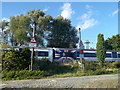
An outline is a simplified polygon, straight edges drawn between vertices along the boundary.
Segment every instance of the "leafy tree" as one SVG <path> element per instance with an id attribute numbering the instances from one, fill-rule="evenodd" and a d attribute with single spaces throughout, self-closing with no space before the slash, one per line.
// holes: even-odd
<path id="1" fill-rule="evenodd" d="M 45 15 L 45 13 L 39 9 L 37 10 L 32 10 L 28 12 L 28 16 L 29 16 L 31 22 L 31 26 L 32 26 L 35 32 L 34 38 L 35 36 L 36 38 L 37 44 L 42 45 L 43 45 L 43 42 L 45 33 L 44 32 L 49 29 L 50 29 L 49 24 L 50 26 L 50 22 L 52 19 L 53 18 L 49 15 Z"/>
<path id="2" fill-rule="evenodd" d="M 28 34 L 27 31 L 31 31 L 30 22 L 30 20 L 28 16 L 24 15 L 20 15 L 18 16 L 14 16 L 10 17 L 10 31 L 11 31 L 13 35 L 13 39 L 15 40 L 17 46 L 18 44 L 21 45 L 25 43 L 25 42 L 29 42 L 30 40 L 30 38 L 26 35 Z"/>
<path id="3" fill-rule="evenodd" d="M 75 28 L 71 26 L 71 21 L 67 19 L 65 19 L 61 16 L 57 16 L 59 17 L 54 18 L 52 25 L 53 25 L 52 28 L 51 32 L 49 33 L 48 37 L 47 41 L 48 39 L 48 46 L 51 47 L 63 48 L 76 47 L 76 42 L 77 44 L 78 38 L 75 36 L 77 36 L 77 32 Z"/>
<path id="4" fill-rule="evenodd" d="M 0 28 L 2 32 L 3 32 L 3 31 L 8 25 L 10 23 L 5 20 L 4 19 L 1 23 L 0 21 Z"/>
<path id="5" fill-rule="evenodd" d="M 7 41 L 6 43 L 7 33 L 7 29 L 6 28 L 8 27 L 9 23 L 8 21 L 4 20 L 1 22 L 0 21 L 0 26 L 1 34 L 0 32 L 1 38 L 2 39 L 4 40 L 0 40 L 1 41 L 3 41 L 6 45 Z"/>
<path id="6" fill-rule="evenodd" d="M 96 53 L 99 63 L 99 64 L 102 68 L 104 65 L 104 63 L 106 55 L 105 44 L 104 39 L 104 35 L 102 34 L 98 34 L 97 44 L 96 49 L 97 52 Z"/>
<path id="7" fill-rule="evenodd" d="M 113 36 L 111 37 L 113 38 L 108 38 L 105 42 L 107 51 L 108 50 L 120 50 L 120 34 L 118 34 Z"/>
<path id="8" fill-rule="evenodd" d="M 112 46 L 111 39 L 109 37 L 106 41 L 105 39 L 105 44 L 106 50 L 112 50 Z"/>

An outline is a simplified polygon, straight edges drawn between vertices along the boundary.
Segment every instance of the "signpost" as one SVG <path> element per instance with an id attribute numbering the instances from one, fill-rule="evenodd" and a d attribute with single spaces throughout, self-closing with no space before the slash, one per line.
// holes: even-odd
<path id="1" fill-rule="evenodd" d="M 30 41 L 33 45 L 32 47 L 31 58 L 31 65 L 30 70 L 33 70 L 33 66 L 34 56 L 34 47 L 36 47 L 36 43 L 37 43 L 34 36 L 33 36 Z"/>

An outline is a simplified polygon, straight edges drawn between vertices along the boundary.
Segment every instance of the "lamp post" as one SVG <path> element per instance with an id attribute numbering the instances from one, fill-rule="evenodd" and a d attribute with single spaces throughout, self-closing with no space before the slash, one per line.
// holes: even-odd
<path id="1" fill-rule="evenodd" d="M 81 49 L 81 45 L 80 47 L 81 43 L 81 28 L 77 29 L 79 30 L 79 49 Z"/>
<path id="2" fill-rule="evenodd" d="M 81 46 L 82 43 L 81 38 L 81 28 L 78 28 L 79 32 L 79 46 L 80 54 L 79 55 L 81 63 L 80 64 L 83 70 L 84 70 L 83 57 L 82 59 L 83 52 L 82 48 L 83 49 Z"/>

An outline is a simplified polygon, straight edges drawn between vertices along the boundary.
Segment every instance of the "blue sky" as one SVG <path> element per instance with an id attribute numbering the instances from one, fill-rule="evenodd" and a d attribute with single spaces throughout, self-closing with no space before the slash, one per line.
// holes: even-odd
<path id="1" fill-rule="evenodd" d="M 71 20 L 72 25 L 76 27 L 76 28 L 80 27 L 82 29 L 81 34 L 82 32 L 82 39 L 84 43 L 87 39 L 88 40 L 91 42 L 93 42 L 93 44 L 90 44 L 90 47 L 96 48 L 95 44 L 97 41 L 97 36 L 99 33 L 103 33 L 106 40 L 108 37 L 112 37 L 114 35 L 118 34 L 118 3 L 116 2 L 70 2 L 64 3 L 66 2 L 15 2 L 3 2 L 2 5 L 2 18 L 4 19 L 8 19 L 11 17 L 9 16 L 14 16 L 22 14 L 28 14 L 26 13 L 30 10 L 36 9 L 40 9 L 44 11 L 45 13 L 50 15 L 54 17 L 58 17 L 56 16 L 61 15 L 65 18 L 67 18 Z"/>

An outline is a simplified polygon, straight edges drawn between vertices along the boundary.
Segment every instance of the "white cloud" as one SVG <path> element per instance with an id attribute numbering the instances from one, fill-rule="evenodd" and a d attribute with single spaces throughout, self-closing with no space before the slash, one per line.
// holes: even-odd
<path id="1" fill-rule="evenodd" d="M 43 12 L 49 11 L 47 10 L 50 8 L 47 8 L 43 9 Z"/>
<path id="2" fill-rule="evenodd" d="M 69 3 L 64 3 L 64 4 L 61 9 L 62 9 L 61 16 L 63 16 L 63 18 L 70 19 L 71 19 L 71 15 L 75 13 L 72 9 L 71 6 L 71 4 Z"/>
<path id="3" fill-rule="evenodd" d="M 117 9 L 110 14 L 109 15 L 109 16 L 113 16 L 117 14 L 118 14 L 118 13 L 120 10 L 120 9 Z"/>
<path id="4" fill-rule="evenodd" d="M 92 11 L 93 10 L 89 9 L 87 13 L 85 13 L 79 17 L 80 22 L 79 20 L 78 24 L 76 28 L 78 28 L 76 29 L 81 28 L 81 30 L 84 30 L 89 28 L 95 26 L 98 22 L 96 19 L 92 18 Z M 87 5 L 87 6 L 84 7 L 90 8 L 90 6 Z"/>
<path id="5" fill-rule="evenodd" d="M 8 18 L 2 18 L 2 22 L 4 20 L 10 22 L 10 19 Z"/>

